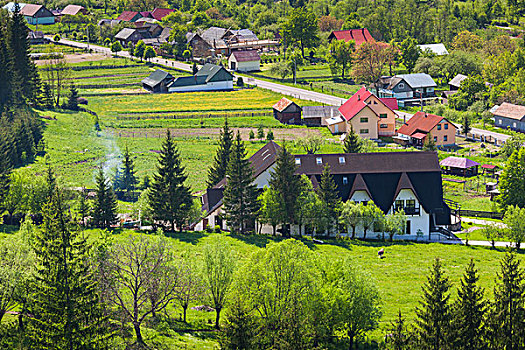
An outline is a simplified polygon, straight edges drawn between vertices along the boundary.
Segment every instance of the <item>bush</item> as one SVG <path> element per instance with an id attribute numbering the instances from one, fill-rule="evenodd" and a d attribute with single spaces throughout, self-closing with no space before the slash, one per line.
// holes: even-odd
<path id="1" fill-rule="evenodd" d="M 221 233 L 222 230 L 221 229 L 219 225 L 215 225 L 214 230 L 215 233 Z"/>
<path id="2" fill-rule="evenodd" d="M 60 41 L 61 38 L 59 34 L 56 34 L 53 39 L 53 40 L 57 42 Z"/>
<path id="3" fill-rule="evenodd" d="M 244 82 L 242 77 L 238 77 L 237 81 L 237 85 L 240 87 L 243 87 L 244 86 Z"/>

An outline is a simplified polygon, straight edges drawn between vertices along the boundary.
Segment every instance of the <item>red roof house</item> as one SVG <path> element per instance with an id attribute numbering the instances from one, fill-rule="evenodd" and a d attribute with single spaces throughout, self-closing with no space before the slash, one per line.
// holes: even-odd
<path id="1" fill-rule="evenodd" d="M 130 22 L 134 22 L 140 18 L 142 17 L 140 13 L 136 11 L 124 11 L 119 15 L 117 19 L 121 21 Z"/>
<path id="2" fill-rule="evenodd" d="M 172 9 L 160 8 L 155 8 L 151 13 L 152 17 L 157 20 L 160 21 L 166 16 L 172 12 L 176 11 Z"/>
<path id="3" fill-rule="evenodd" d="M 329 41 L 334 40 L 343 40 L 346 42 L 353 40 L 355 41 L 356 47 L 359 46 L 365 42 L 375 42 L 375 39 L 371 35 L 367 28 L 361 28 L 359 29 L 352 29 L 346 30 L 334 31 L 329 35 L 328 39 Z"/>
<path id="4" fill-rule="evenodd" d="M 454 145 L 455 143 L 456 126 L 443 117 L 419 111 L 406 122 L 398 129 L 397 133 L 412 138 L 410 143 L 416 146 L 422 146 L 426 140 L 429 134 L 433 137 L 434 143 L 438 146 Z"/>

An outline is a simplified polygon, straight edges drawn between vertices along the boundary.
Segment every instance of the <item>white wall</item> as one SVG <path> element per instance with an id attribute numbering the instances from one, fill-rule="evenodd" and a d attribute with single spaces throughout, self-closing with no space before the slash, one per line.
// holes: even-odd
<path id="1" fill-rule="evenodd" d="M 201 85 L 197 85 L 177 87 L 170 87 L 168 91 L 171 92 L 189 92 L 202 91 L 225 90 L 233 90 L 233 81 L 222 81 L 220 82 L 212 82 L 205 84 Z"/>
<path id="2" fill-rule="evenodd" d="M 408 92 L 394 93 L 394 97 L 398 99 L 402 99 L 411 98 L 413 97 L 413 92 L 411 91 Z"/>
<path id="3" fill-rule="evenodd" d="M 351 198 L 348 200 L 356 202 L 370 201 L 371 199 L 367 192 L 363 190 L 358 190 L 360 191 L 355 191 Z"/>
<path id="4" fill-rule="evenodd" d="M 230 69 L 231 67 L 231 62 L 235 62 L 236 69 L 234 70 L 242 72 L 259 71 L 260 69 L 260 61 L 249 61 L 237 62 L 234 57 L 233 55 L 232 55 L 229 60 L 228 65 Z"/>
<path id="5" fill-rule="evenodd" d="M 411 230 L 410 235 L 415 237 L 419 228 L 428 238 L 428 233 L 430 225 L 430 216 L 419 203 L 416 197 L 411 189 L 402 189 L 396 198 L 396 200 L 403 200 L 412 199 L 416 201 L 416 207 L 420 207 L 420 214 L 412 216 L 407 215 L 407 220 L 410 220 L 411 224 Z M 394 207 L 392 207 L 389 213 L 391 213 Z M 409 235 L 404 235 L 405 238 Z"/>

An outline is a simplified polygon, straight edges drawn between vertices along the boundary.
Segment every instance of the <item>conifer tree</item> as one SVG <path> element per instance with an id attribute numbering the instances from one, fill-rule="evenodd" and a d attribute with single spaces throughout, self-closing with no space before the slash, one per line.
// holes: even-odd
<path id="1" fill-rule="evenodd" d="M 486 348 L 483 342 L 483 336 L 484 332 L 483 325 L 483 320 L 485 312 L 485 303 L 483 299 L 483 289 L 478 286 L 479 277 L 472 258 L 460 282 L 460 287 L 458 290 L 458 297 L 453 306 L 453 319 L 451 328 L 452 332 L 453 349 L 462 350 L 472 349 L 473 350 Z"/>
<path id="2" fill-rule="evenodd" d="M 80 237 L 70 218 L 66 213 L 65 203 L 59 190 L 55 190 L 50 200 L 44 207 L 44 220 L 40 234 L 35 235 L 36 242 L 34 246 L 36 259 L 35 280 L 29 300 L 29 311 L 31 315 L 28 333 L 32 344 L 31 348 L 46 349 L 100 349 L 102 343 L 106 341 L 110 336 L 105 327 L 107 320 L 102 314 L 101 303 L 97 293 L 97 286 L 93 270 L 89 263 L 90 259 L 90 247 L 84 238 Z"/>
<path id="3" fill-rule="evenodd" d="M 359 136 L 354 132 L 353 126 L 351 126 L 350 132 L 348 132 L 344 140 L 343 149 L 344 153 L 360 153 L 362 149 L 362 143 Z"/>
<path id="4" fill-rule="evenodd" d="M 93 215 L 93 222 L 96 227 L 110 229 L 113 224 L 117 223 L 117 200 L 114 192 L 107 180 L 101 167 L 96 178 L 96 194 L 94 203 L 92 217 Z"/>
<path id="5" fill-rule="evenodd" d="M 71 85 L 70 89 L 70 93 L 68 98 L 67 109 L 74 111 L 78 111 L 79 110 L 78 101 L 78 90 L 77 90 L 75 85 Z"/>
<path id="6" fill-rule="evenodd" d="M 436 350 L 440 350 L 449 349 L 449 339 L 451 323 L 451 313 L 449 301 L 449 295 L 450 283 L 448 277 L 445 276 L 440 260 L 436 259 L 432 267 L 426 283 L 423 288 L 423 299 L 420 306 L 416 311 L 417 317 L 416 321 L 418 341 L 420 345 L 421 349 Z"/>
<path id="7" fill-rule="evenodd" d="M 120 189 L 125 190 L 129 199 L 131 191 L 133 191 L 138 182 L 135 173 L 134 163 L 132 159 L 127 145 L 126 146 L 124 156 L 123 168 L 121 172 L 120 183 Z"/>
<path id="8" fill-rule="evenodd" d="M 168 129 L 166 137 L 163 143 L 161 152 L 158 160 L 157 173 L 153 175 L 153 180 L 151 184 L 149 195 L 149 203 L 152 209 L 154 220 L 161 221 L 169 224 L 171 230 L 175 231 L 176 226 L 182 232 L 184 223 L 188 216 L 193 202 L 191 195 L 190 188 L 184 184 L 187 177 L 184 166 L 182 165 L 179 152 Z"/>
<path id="9" fill-rule="evenodd" d="M 397 350 L 408 350 L 410 345 L 410 334 L 408 328 L 407 330 L 406 322 L 402 315 L 400 310 L 396 319 L 392 322 L 389 330 L 389 334 L 386 342 L 388 349 Z"/>
<path id="10" fill-rule="evenodd" d="M 511 253 L 507 253 L 504 257 L 501 263 L 501 272 L 497 274 L 496 285 L 494 289 L 494 300 L 487 318 L 489 324 L 488 337 L 488 341 L 491 349 L 525 349 L 525 281 L 524 283 L 525 274 L 515 254 Z"/>
<path id="11" fill-rule="evenodd" d="M 265 137 L 265 135 L 263 127 L 260 125 L 257 130 L 257 137 L 259 140 L 263 140 Z"/>
<path id="12" fill-rule="evenodd" d="M 253 170 L 250 161 L 246 158 L 247 153 L 239 132 L 237 132 L 237 136 L 235 140 L 226 173 L 227 182 L 225 187 L 223 200 L 226 219 L 233 232 L 245 233 L 248 228 L 252 227 L 260 206 L 258 200 L 257 186 L 253 182 Z"/>
<path id="13" fill-rule="evenodd" d="M 324 168 L 321 176 L 321 180 L 317 189 L 317 193 L 323 207 L 323 215 L 325 218 L 326 224 L 326 228 L 330 231 L 337 222 L 341 209 L 341 201 L 338 195 L 337 186 L 331 174 L 330 167 L 327 163 Z"/>
<path id="14" fill-rule="evenodd" d="M 54 100 L 52 91 L 50 85 L 47 83 L 43 83 L 42 86 L 42 99 L 41 104 L 44 108 L 49 109 L 53 109 L 54 107 Z"/>
<path id="15" fill-rule="evenodd" d="M 225 177 L 228 164 L 232 150 L 233 140 L 233 131 L 229 128 L 227 119 L 226 117 L 223 128 L 220 133 L 219 141 L 218 142 L 218 146 L 212 167 L 208 170 L 208 179 L 207 184 L 209 188 L 213 187 L 218 183 Z"/>
<path id="16" fill-rule="evenodd" d="M 289 225 L 293 224 L 296 220 L 297 211 L 299 210 L 298 205 L 298 199 L 302 191 L 302 182 L 300 176 L 295 174 L 296 168 L 294 157 L 288 151 L 285 144 L 279 151 L 275 167 L 271 174 L 269 182 L 270 187 L 277 195 L 279 205 L 278 206 L 281 213 L 279 217 L 283 219 L 281 223 L 287 234 L 289 234 L 286 229 Z"/>
<path id="17" fill-rule="evenodd" d="M 0 70 L 0 113 L 6 110 L 12 100 L 12 62 L 11 57 L 6 40 L 7 38 L 7 31 L 5 27 L 0 23 L 0 67 L 3 67 Z"/>
<path id="18" fill-rule="evenodd" d="M 90 206 L 87 200 L 87 192 L 85 188 L 84 187 L 79 195 L 79 204 L 78 211 L 80 215 L 82 227 L 86 225 L 86 218 L 89 214 L 90 210 Z"/>

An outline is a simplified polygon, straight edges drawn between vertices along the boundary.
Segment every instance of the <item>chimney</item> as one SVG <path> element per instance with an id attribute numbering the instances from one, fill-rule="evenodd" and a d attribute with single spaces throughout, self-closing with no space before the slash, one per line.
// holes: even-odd
<path id="1" fill-rule="evenodd" d="M 427 112 L 425 112 L 424 117 L 427 118 Z"/>

